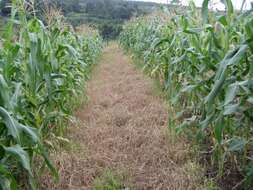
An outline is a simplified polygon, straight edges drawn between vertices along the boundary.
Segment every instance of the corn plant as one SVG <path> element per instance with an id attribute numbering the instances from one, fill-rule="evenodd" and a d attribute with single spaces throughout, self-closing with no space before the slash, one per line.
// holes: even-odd
<path id="1" fill-rule="evenodd" d="M 252 75 L 253 27 L 252 11 L 239 12 L 234 10 L 231 0 L 225 0 L 226 12 L 213 12 L 208 10 L 208 0 L 205 0 L 201 11 L 198 10 L 192 2 L 185 12 L 175 10 L 173 13 L 166 11 L 167 19 L 162 18 L 161 15 L 147 18 L 140 18 L 127 23 L 121 35 L 120 42 L 125 49 L 143 58 L 144 63 L 144 67 L 152 76 L 156 76 L 162 83 L 172 105 L 178 112 L 176 118 L 178 123 L 176 129 L 179 132 L 185 132 L 196 140 L 198 144 L 208 150 L 207 153 L 212 155 L 212 164 L 215 168 L 218 164 L 218 177 L 222 177 L 232 171 L 236 171 L 246 177 L 237 184 L 244 184 L 245 190 L 251 187 L 253 178 L 252 145 L 252 110 L 253 106 L 252 95 Z"/>
<path id="2" fill-rule="evenodd" d="M 35 16 L 32 1 L 16 0 L 12 2 L 12 14 L 7 24 L 2 38 L 3 46 L 0 51 L 0 189 L 18 189 L 18 179 L 21 174 L 29 180 L 31 189 L 36 189 L 36 183 L 34 177 L 34 170 L 37 169 L 33 164 L 33 158 L 36 156 L 41 156 L 53 175 L 57 178 L 57 171 L 51 163 L 48 157 L 44 140 L 48 138 L 51 134 L 62 135 L 65 123 L 73 110 L 73 106 L 76 102 L 77 97 L 83 94 L 83 87 L 90 71 L 90 65 L 93 64 L 101 49 L 101 38 L 96 34 L 88 36 L 81 35 L 77 35 L 70 26 L 66 25 L 62 28 L 62 20 L 55 18 L 50 24 L 46 25 Z"/>

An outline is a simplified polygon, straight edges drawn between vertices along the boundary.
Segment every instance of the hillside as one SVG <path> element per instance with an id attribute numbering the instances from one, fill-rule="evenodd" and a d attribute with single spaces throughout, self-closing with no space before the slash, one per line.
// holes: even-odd
<path id="1" fill-rule="evenodd" d="M 52 6 L 62 10 L 63 13 L 69 22 L 75 27 L 80 25 L 87 24 L 97 28 L 105 39 L 111 39 L 116 38 L 119 34 L 122 28 L 122 24 L 127 20 L 133 17 L 147 14 L 158 9 L 159 9 L 159 5 L 155 3 L 141 2 L 128 1 L 118 0 L 49 0 L 46 4 L 44 0 L 35 0 L 35 6 L 37 10 L 37 14 L 42 14 L 45 9 Z M 1 15 L 4 16 L 8 16 L 11 9 L 7 7 L 10 0 L 4 0 L 0 3 Z M 43 19 L 43 15 L 38 15 L 42 17 Z"/>
<path id="2" fill-rule="evenodd" d="M 131 17 L 143 15 L 147 14 L 159 8 L 159 5 L 154 3 L 138 2 L 123 1 L 115 0 L 77 0 L 76 3 L 72 0 L 72 9 L 69 9 L 69 6 L 65 7 L 62 5 L 64 13 L 70 23 L 71 23 L 75 26 L 86 24 L 92 25 L 98 28 L 104 38 L 108 39 L 115 38 L 119 33 L 121 31 L 122 25 L 125 21 L 130 19 Z"/>

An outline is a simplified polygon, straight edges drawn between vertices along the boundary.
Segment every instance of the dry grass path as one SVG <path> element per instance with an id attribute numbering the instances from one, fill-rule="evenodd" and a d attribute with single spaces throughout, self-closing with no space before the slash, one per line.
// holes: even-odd
<path id="1" fill-rule="evenodd" d="M 116 176 L 111 178 L 121 185 L 115 189 L 152 190 L 194 190 L 199 189 L 197 181 L 198 177 L 194 177 L 194 166 L 188 161 L 187 146 L 182 142 L 173 143 L 172 137 L 167 128 L 168 115 L 165 101 L 160 98 L 154 91 L 154 86 L 151 80 L 145 76 L 131 63 L 131 59 L 124 55 L 121 49 L 115 44 L 111 44 L 104 51 L 100 63 L 95 69 L 91 80 L 88 85 L 87 91 L 89 98 L 88 104 L 83 106 L 76 115 L 80 124 L 74 124 L 68 132 L 68 137 L 72 143 L 70 150 L 64 150 L 53 155 L 55 162 L 59 169 L 60 175 L 60 180 L 58 185 L 54 185 L 47 176 L 42 177 L 41 189 L 68 190 L 79 190 L 94 189 L 94 181 L 109 175 Z"/>

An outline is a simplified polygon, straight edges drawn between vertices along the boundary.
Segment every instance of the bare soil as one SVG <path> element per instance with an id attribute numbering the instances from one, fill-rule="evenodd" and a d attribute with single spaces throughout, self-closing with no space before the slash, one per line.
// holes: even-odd
<path id="1" fill-rule="evenodd" d="M 144 75 L 132 63 L 130 58 L 124 54 L 117 44 L 111 44 L 104 51 L 100 63 L 95 69 L 87 88 L 89 101 L 77 111 L 76 116 L 78 123 L 73 124 L 68 131 L 67 137 L 71 140 L 71 148 L 62 150 L 52 154 L 51 156 L 58 168 L 60 175 L 60 182 L 55 185 L 48 174 L 41 177 L 40 188 L 50 190 L 83 190 L 94 189 L 94 180 L 103 175 L 106 170 L 109 170 L 120 177 L 124 187 L 137 190 L 192 190 L 201 189 L 199 182 L 200 177 L 196 171 L 195 165 L 191 162 L 188 154 L 189 148 L 183 140 L 175 141 L 175 137 L 168 129 L 168 107 L 165 101 L 154 92 L 154 86 L 152 81 Z"/>

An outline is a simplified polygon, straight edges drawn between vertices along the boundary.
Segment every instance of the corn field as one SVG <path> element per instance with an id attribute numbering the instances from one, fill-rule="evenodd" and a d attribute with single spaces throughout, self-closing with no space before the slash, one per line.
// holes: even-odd
<path id="1" fill-rule="evenodd" d="M 199 146 L 203 156 L 210 157 L 210 164 L 215 170 L 211 177 L 221 178 L 235 172 L 242 176 L 235 189 L 241 185 L 246 189 L 252 189 L 253 173 L 253 79 L 253 15 L 251 11 L 240 12 L 234 9 L 231 0 L 225 0 L 226 11 L 222 12 L 208 11 L 209 0 L 205 0 L 200 11 L 193 3 L 182 11 L 175 10 L 171 11 L 165 9 L 164 13 L 142 18 L 136 18 L 126 24 L 120 38 L 121 45 L 134 56 L 142 59 L 144 68 L 150 75 L 157 78 L 161 83 L 172 106 L 177 112 L 169 124 L 179 133 L 185 134 Z"/>
<path id="2" fill-rule="evenodd" d="M 12 2 L 12 10 L 11 17 L 5 26 L 1 40 L 2 46 L 0 50 L 0 190 L 17 189 L 19 185 L 17 181 L 21 176 L 29 181 L 30 189 L 36 189 L 36 184 L 34 174 L 39 168 L 34 166 L 33 161 L 35 157 L 41 157 L 44 161 L 43 167 L 46 166 L 50 169 L 53 175 L 57 178 L 57 171 L 48 159 L 47 150 L 48 143 L 47 139 L 53 136 L 55 139 L 63 133 L 66 123 L 74 108 L 79 103 L 77 100 L 83 93 L 83 87 L 87 79 L 92 65 L 99 54 L 102 47 L 101 38 L 95 33 L 88 36 L 81 34 L 76 34 L 70 26 L 63 24 L 62 18 L 58 17 L 51 17 L 51 21 L 46 24 L 37 18 L 33 9 L 32 1 L 16 0 Z"/>

